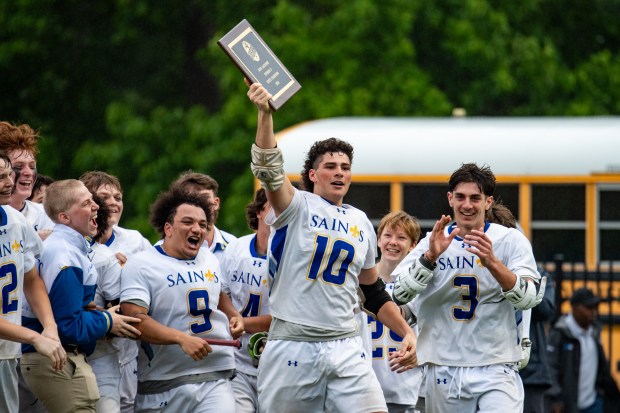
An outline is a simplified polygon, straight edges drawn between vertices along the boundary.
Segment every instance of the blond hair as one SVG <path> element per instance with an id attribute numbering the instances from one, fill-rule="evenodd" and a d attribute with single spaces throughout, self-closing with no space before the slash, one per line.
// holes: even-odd
<path id="1" fill-rule="evenodd" d="M 421 228 L 419 223 L 416 218 L 415 218 L 403 211 L 394 211 L 384 216 L 381 220 L 378 229 L 377 235 L 379 238 L 386 228 L 394 229 L 401 228 L 414 244 L 418 242 L 421 234 Z"/>
<path id="2" fill-rule="evenodd" d="M 44 202 L 44 208 L 47 215 L 56 223 L 60 223 L 58 217 L 59 213 L 69 210 L 77 200 L 76 191 L 75 190 L 85 186 L 81 181 L 73 179 L 67 179 L 54 182 L 47 188 L 46 195 Z"/>

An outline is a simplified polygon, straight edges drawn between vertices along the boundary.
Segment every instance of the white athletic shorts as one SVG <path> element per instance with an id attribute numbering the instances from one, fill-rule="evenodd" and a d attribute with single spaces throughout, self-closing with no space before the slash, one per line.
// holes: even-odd
<path id="1" fill-rule="evenodd" d="M 254 413 L 258 411 L 258 401 L 257 380 L 257 376 L 249 375 L 239 371 L 237 371 L 237 375 L 231 382 L 231 384 L 236 402 L 236 413 Z"/>
<path id="2" fill-rule="evenodd" d="M 158 412 L 179 413 L 183 412 L 202 413 L 235 413 L 235 403 L 230 380 L 224 379 L 197 383 L 186 384 L 164 392 L 153 394 L 136 394 L 135 413 L 153 413 Z"/>
<path id="3" fill-rule="evenodd" d="M 19 409 L 18 379 L 17 366 L 17 359 L 4 359 L 0 361 L 0 391 L 2 392 L 0 395 L 0 412 L 17 413 Z"/>
<path id="4" fill-rule="evenodd" d="M 97 412 L 120 412 L 120 394 L 119 389 L 120 377 L 120 371 L 117 353 L 113 353 L 88 361 L 95 375 L 100 394 L 100 398 L 97 402 L 96 406 Z"/>
<path id="5" fill-rule="evenodd" d="M 303 412 L 352 413 L 386 412 L 387 408 L 379 383 L 363 349 L 361 338 L 358 336 L 344 339 L 318 342 L 303 342 L 280 340 L 269 340 L 260 360 L 258 377 L 259 409 L 260 413 L 299 413 Z"/>
<path id="6" fill-rule="evenodd" d="M 121 404 L 121 413 L 132 413 L 134 410 L 134 402 L 137 391 L 137 357 L 128 362 L 120 365 L 120 372 L 121 376 L 120 380 L 119 389 Z"/>
<path id="7" fill-rule="evenodd" d="M 495 413 L 499 411 L 503 413 L 521 413 L 523 409 L 524 391 L 520 376 L 511 366 L 504 364 L 497 364 L 488 366 L 474 367 L 454 367 L 431 365 L 427 366 L 425 404 L 427 413 L 469 413 L 482 412 Z"/>

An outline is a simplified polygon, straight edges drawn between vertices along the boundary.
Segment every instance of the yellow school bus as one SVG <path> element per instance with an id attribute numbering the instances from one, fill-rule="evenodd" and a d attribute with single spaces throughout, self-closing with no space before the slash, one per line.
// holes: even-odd
<path id="1" fill-rule="evenodd" d="M 334 137 L 348 141 L 354 148 L 352 185 L 344 201 L 365 211 L 375 226 L 388 211 L 403 210 L 418 218 L 424 230 L 429 230 L 442 214 L 451 214 L 447 200 L 447 181 L 452 172 L 463 163 L 474 162 L 489 165 L 496 175 L 497 185 L 495 196 L 512 210 L 532 244 L 537 261 L 543 263 L 553 261 L 557 254 L 562 254 L 566 262 L 579 263 L 585 271 L 594 271 L 602 265 L 614 268 L 620 264 L 620 117 L 543 117 L 499 118 L 471 117 L 449 118 L 386 118 L 342 117 L 305 122 L 278 132 L 275 137 L 285 156 L 285 171 L 291 182 L 299 182 L 304 159 L 309 148 L 317 140 Z M 620 382 L 617 366 L 620 358 L 620 329 L 617 324 L 604 330 L 603 340 L 616 379 Z M 613 319 L 620 319 L 618 296 L 600 305 L 601 314 L 613 314 Z M 596 286 L 586 280 L 575 284 L 566 282 L 561 287 L 562 297 L 569 297 L 573 289 L 585 284 L 597 291 Z M 564 300 L 562 312 L 569 311 L 569 304 Z M 620 287 L 620 278 L 612 283 Z"/>
<path id="2" fill-rule="evenodd" d="M 334 137 L 348 141 L 354 146 L 353 183 L 345 201 L 365 211 L 376 224 L 386 212 L 401 209 L 417 217 L 425 229 L 430 229 L 442 213 L 450 213 L 446 197 L 448 177 L 463 163 L 472 162 L 489 165 L 496 175 L 498 183 L 495 196 L 513 211 L 525 233 L 532 242 L 538 261 L 551 261 L 557 252 L 563 254 L 566 260 L 583 262 L 590 268 L 603 261 L 620 262 L 620 187 L 620 117 L 460 118 L 384 118 L 342 117 L 305 122 L 277 133 L 276 138 L 285 155 L 285 171 L 292 182 L 298 182 L 306 153 L 316 140 Z"/>

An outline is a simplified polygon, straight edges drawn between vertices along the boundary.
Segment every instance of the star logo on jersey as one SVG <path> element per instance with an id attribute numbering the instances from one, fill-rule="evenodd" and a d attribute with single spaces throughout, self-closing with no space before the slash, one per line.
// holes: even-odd
<path id="1" fill-rule="evenodd" d="M 12 250 L 15 252 L 19 252 L 21 245 L 16 239 L 11 246 Z"/>
<path id="2" fill-rule="evenodd" d="M 211 272 L 210 268 L 205 275 L 205 279 L 212 282 L 215 278 L 215 273 Z"/>
<path id="3" fill-rule="evenodd" d="M 360 231 L 356 225 L 352 227 L 351 226 L 350 231 L 352 236 L 357 239 L 358 238 L 360 237 Z"/>

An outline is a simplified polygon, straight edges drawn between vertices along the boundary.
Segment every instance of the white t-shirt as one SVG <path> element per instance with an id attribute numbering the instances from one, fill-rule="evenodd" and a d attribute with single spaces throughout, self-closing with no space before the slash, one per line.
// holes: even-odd
<path id="1" fill-rule="evenodd" d="M 150 249 L 152 245 L 147 239 L 143 237 L 141 233 L 136 230 L 133 230 L 115 226 L 111 238 L 104 244 L 108 247 L 115 253 L 120 252 L 124 254 L 129 259 L 133 254 Z"/>
<path id="2" fill-rule="evenodd" d="M 374 267 L 376 252 L 376 236 L 373 228 L 365 213 L 349 205 L 337 206 L 315 194 L 304 191 L 295 190 L 291 203 L 276 219 L 272 209 L 266 218 L 272 229 L 269 246 L 269 271 L 273 281 L 270 299 L 271 312 L 274 317 L 288 322 L 335 331 L 348 332 L 358 331 L 354 317 L 354 309 L 358 301 L 356 289 L 359 285 L 358 277 L 361 270 Z"/>
<path id="3" fill-rule="evenodd" d="M 141 235 L 140 231 L 114 226 L 112 235 L 105 244 L 113 253 L 120 252 L 126 256 L 129 262 L 132 256 L 142 251 L 150 250 L 152 246 L 148 240 Z M 139 350 L 137 341 L 129 340 L 116 340 L 115 343 L 120 349 L 121 364 L 123 365 L 137 358 Z"/>
<path id="4" fill-rule="evenodd" d="M 147 305 L 149 316 L 162 324 L 189 334 L 206 338 L 232 339 L 227 316 L 217 308 L 221 290 L 221 274 L 218 260 L 211 252 L 204 248 L 200 249 L 198 255 L 193 260 L 183 260 L 167 256 L 161 247 L 157 246 L 135 255 L 123 267 L 121 278 L 121 302 L 139 300 Z M 212 346 L 213 351 L 204 361 L 196 362 L 177 345 L 159 345 L 143 343 L 138 359 L 138 381 L 161 380 L 168 380 L 187 375 L 234 369 L 233 348 L 224 346 Z"/>
<path id="5" fill-rule="evenodd" d="M 29 271 L 36 265 L 35 256 L 41 255 L 42 243 L 32 226 L 21 213 L 8 205 L 0 206 L 0 285 L 2 294 L 0 296 L 0 318 L 16 325 L 21 325 L 22 305 L 19 301 L 23 295 L 24 273 Z M 13 359 L 21 356 L 21 343 L 0 339 L 0 359 Z"/>
<path id="6" fill-rule="evenodd" d="M 54 229 L 55 223 L 47 215 L 42 204 L 27 200 L 26 199 L 24 208 L 20 212 L 25 216 L 27 221 L 32 224 L 36 232 L 37 231 L 48 229 Z"/>
<path id="7" fill-rule="evenodd" d="M 94 303 L 101 308 L 105 308 L 106 302 L 118 300 L 120 296 L 120 286 L 121 267 L 114 253 L 107 246 L 95 242 L 91 246 L 92 251 L 90 254 L 91 260 L 97 272 L 97 286 L 95 292 Z M 120 338 L 105 338 L 98 340 L 94 352 L 88 356 L 88 360 L 91 361 L 101 357 L 119 352 L 119 342 L 128 341 L 128 339 Z M 115 364 L 109 366 L 110 371 L 118 371 L 118 367 L 119 359 L 117 354 Z M 102 366 L 98 365 L 99 369 Z"/>
<path id="8" fill-rule="evenodd" d="M 251 317 L 269 314 L 269 291 L 270 287 L 267 261 L 266 257 L 258 254 L 255 247 L 256 235 L 252 234 L 240 238 L 230 243 L 220 258 L 220 262 L 222 278 L 222 288 L 231 298 L 234 306 L 243 317 Z M 242 347 L 235 352 L 236 369 L 247 374 L 256 376 L 258 372 L 247 350 L 247 345 L 251 334 L 246 333 L 241 336 Z"/>
<path id="9" fill-rule="evenodd" d="M 456 237 L 445 252 L 439 256 L 434 274 L 427 287 L 416 299 L 419 334 L 417 345 L 417 355 L 419 364 L 430 363 L 441 365 L 468 367 L 517 362 L 522 358 L 522 350 L 519 344 L 517 326 L 514 307 L 503 297 L 501 286 L 475 255 L 465 250 L 468 246 L 461 237 Z M 492 242 L 495 255 L 512 273 L 540 280 L 530 242 L 518 230 L 486 223 L 485 232 Z M 413 260 L 418 259 L 429 247 L 430 232 L 399 265 L 393 274 L 398 274 L 411 266 Z M 445 229 L 446 235 L 453 229 L 452 225 Z"/>

